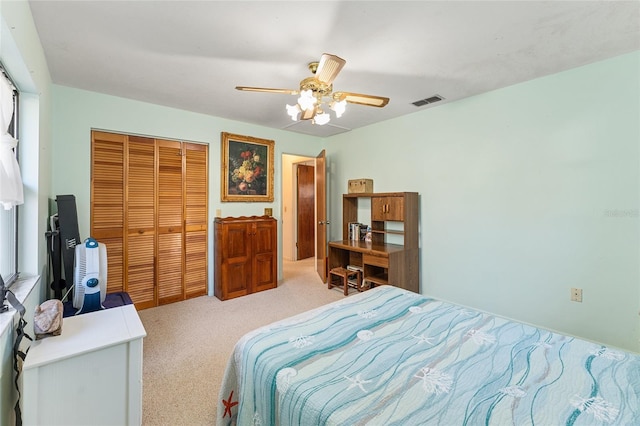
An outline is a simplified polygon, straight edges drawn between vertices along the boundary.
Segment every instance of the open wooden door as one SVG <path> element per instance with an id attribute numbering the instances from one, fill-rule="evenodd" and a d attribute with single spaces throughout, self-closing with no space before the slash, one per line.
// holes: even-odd
<path id="1" fill-rule="evenodd" d="M 326 210 L 326 173 L 325 150 L 324 150 L 316 157 L 315 172 L 316 198 L 316 216 L 317 220 L 316 229 L 317 242 L 316 251 L 316 270 L 323 282 L 326 282 L 327 274 L 326 264 L 327 254 L 327 226 L 330 222 L 327 221 Z"/>
<path id="2" fill-rule="evenodd" d="M 315 233 L 316 229 L 315 220 L 315 197 L 314 192 L 315 188 L 315 177 L 314 166 L 298 164 L 296 168 L 297 184 L 297 195 L 296 199 L 297 203 L 297 245 L 297 260 L 307 259 L 314 256 L 315 250 Z"/>

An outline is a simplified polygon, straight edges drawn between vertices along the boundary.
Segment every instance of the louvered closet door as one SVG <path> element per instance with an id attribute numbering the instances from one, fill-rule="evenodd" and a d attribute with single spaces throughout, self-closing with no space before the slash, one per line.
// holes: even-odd
<path id="1" fill-rule="evenodd" d="M 182 171 L 183 165 L 181 143 L 174 141 L 156 140 L 158 155 L 158 210 L 157 222 L 158 244 L 158 293 L 159 305 L 184 300 L 183 273 L 184 264 L 183 251 L 183 175 Z"/>
<path id="2" fill-rule="evenodd" d="M 124 237 L 123 233 L 125 216 L 124 209 L 125 154 L 126 136 L 122 135 L 103 132 L 93 131 L 92 136 L 91 218 L 91 236 L 106 246 L 108 262 L 107 293 L 124 291 L 123 262 L 123 249 Z"/>
<path id="3" fill-rule="evenodd" d="M 207 294 L 208 274 L 207 240 L 208 240 L 207 226 L 208 210 L 207 194 L 208 182 L 208 145 L 188 143 L 183 143 L 184 162 L 185 226 L 185 262 L 188 266 L 184 274 L 186 297 L 190 298 Z"/>
<path id="4" fill-rule="evenodd" d="M 138 309 L 156 306 L 155 267 L 156 246 L 155 223 L 155 143 L 154 139 L 135 136 L 128 136 L 129 141 L 128 145 L 126 214 L 127 220 L 127 291 Z"/>
<path id="5" fill-rule="evenodd" d="M 108 292 L 127 291 L 138 309 L 142 309 L 206 294 L 208 282 L 207 238 L 208 234 L 208 145 L 97 131 L 92 132 L 91 235 L 107 246 L 108 264 Z"/>

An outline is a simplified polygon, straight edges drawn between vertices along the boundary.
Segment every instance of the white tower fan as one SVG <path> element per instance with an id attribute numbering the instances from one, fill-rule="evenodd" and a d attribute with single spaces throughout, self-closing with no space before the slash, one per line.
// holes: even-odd
<path id="1" fill-rule="evenodd" d="M 75 246 L 74 278 L 74 284 L 73 307 L 78 309 L 77 314 L 95 311 L 105 308 L 102 305 L 106 297 L 107 279 L 107 251 L 105 245 L 98 243 L 94 238 L 88 238 L 81 244 Z"/>

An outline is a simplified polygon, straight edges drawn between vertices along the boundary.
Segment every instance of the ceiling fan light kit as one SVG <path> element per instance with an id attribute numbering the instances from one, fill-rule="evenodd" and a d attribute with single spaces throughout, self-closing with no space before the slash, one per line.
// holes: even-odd
<path id="1" fill-rule="evenodd" d="M 325 102 L 325 98 L 329 98 L 328 108 L 334 112 L 339 119 L 345 111 L 347 102 L 368 106 L 383 107 L 388 104 L 389 98 L 370 95 L 345 92 L 333 92 L 333 81 L 345 64 L 345 60 L 337 56 L 324 53 L 319 62 L 313 62 L 308 65 L 309 70 L 315 75 L 301 80 L 299 90 L 262 88 L 258 87 L 236 86 L 236 90 L 299 95 L 296 105 L 286 105 L 286 111 L 293 121 L 304 120 L 311 120 L 312 124 L 323 125 L 330 121 L 330 115 L 321 108 Z"/>

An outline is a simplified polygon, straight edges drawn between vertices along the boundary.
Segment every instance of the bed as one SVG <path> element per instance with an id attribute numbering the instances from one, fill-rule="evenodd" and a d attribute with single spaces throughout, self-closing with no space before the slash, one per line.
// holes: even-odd
<path id="1" fill-rule="evenodd" d="M 390 286 L 381 286 L 250 332 L 239 340 L 227 365 L 217 404 L 217 425 L 479 425 L 640 425 L 640 355 L 552 332 L 427 297 Z"/>

